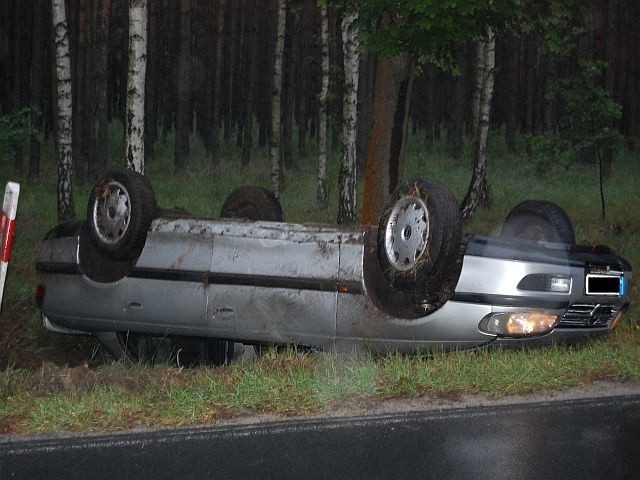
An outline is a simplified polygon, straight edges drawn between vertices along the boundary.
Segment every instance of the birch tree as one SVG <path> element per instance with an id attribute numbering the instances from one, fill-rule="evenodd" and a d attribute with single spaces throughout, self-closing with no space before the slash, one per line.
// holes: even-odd
<path id="1" fill-rule="evenodd" d="M 64 0 L 52 0 L 52 13 L 56 62 L 57 120 L 56 124 L 57 130 L 56 140 L 57 154 L 57 208 L 59 222 L 75 219 L 75 211 L 72 186 L 72 97 L 69 41 Z"/>
<path id="2" fill-rule="evenodd" d="M 321 65 L 322 69 L 321 84 L 321 89 L 319 97 L 318 153 L 317 188 L 317 203 L 320 208 L 326 208 L 327 204 L 326 168 L 327 160 L 327 107 L 329 88 L 329 76 L 330 72 L 329 53 L 329 31 L 328 10 L 327 5 L 323 3 L 320 7 L 321 11 Z"/>
<path id="3" fill-rule="evenodd" d="M 147 37 L 147 0 L 130 0 L 129 9 L 129 61 L 127 87 L 126 126 L 126 167 L 144 174 L 144 109 Z"/>
<path id="4" fill-rule="evenodd" d="M 282 184 L 282 174 L 280 166 L 281 121 L 282 70 L 286 23 L 286 16 L 287 0 L 278 0 L 278 13 L 274 69 L 273 73 L 272 94 L 271 117 L 272 126 L 269 156 L 272 169 L 271 175 L 272 181 L 272 187 L 276 198 L 279 198 Z"/>
<path id="5" fill-rule="evenodd" d="M 340 188 L 339 208 L 337 220 L 338 224 L 353 223 L 356 217 L 356 162 L 357 100 L 359 74 L 359 64 L 360 60 L 358 30 L 358 15 L 357 10 L 345 13 L 341 24 L 344 60 L 343 124 L 342 156 L 339 180 Z"/>
<path id="6" fill-rule="evenodd" d="M 475 91 L 472 107 L 473 111 L 474 153 L 474 168 L 471 181 L 461 207 L 462 218 L 468 218 L 478 206 L 488 202 L 490 198 L 487 180 L 487 162 L 486 147 L 489 127 L 491 103 L 493 93 L 495 60 L 495 35 L 489 26 L 486 37 L 478 41 L 476 52 Z"/>

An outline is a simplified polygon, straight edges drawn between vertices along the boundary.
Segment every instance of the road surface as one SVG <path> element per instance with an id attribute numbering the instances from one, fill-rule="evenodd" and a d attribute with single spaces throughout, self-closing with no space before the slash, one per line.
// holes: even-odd
<path id="1" fill-rule="evenodd" d="M 640 394 L 614 397 L 447 409 L 439 411 L 415 411 L 365 416 L 310 419 L 109 434 L 49 435 L 32 438 L 0 437 L 0 480 L 11 479 L 207 479 L 220 478 L 299 479 L 334 478 L 357 479 L 449 479 L 640 479 Z"/>

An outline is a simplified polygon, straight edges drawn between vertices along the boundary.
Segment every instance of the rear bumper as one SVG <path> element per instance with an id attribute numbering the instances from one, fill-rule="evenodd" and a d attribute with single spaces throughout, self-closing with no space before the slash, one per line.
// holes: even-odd
<path id="1" fill-rule="evenodd" d="M 42 314 L 42 318 L 43 324 L 46 330 L 53 333 L 67 335 L 86 336 L 90 336 L 93 334 L 91 332 L 69 328 L 58 324 L 53 321 L 46 315 Z"/>

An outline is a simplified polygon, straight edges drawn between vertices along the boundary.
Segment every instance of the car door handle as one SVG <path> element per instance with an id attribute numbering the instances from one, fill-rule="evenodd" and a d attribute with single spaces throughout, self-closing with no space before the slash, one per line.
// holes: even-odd
<path id="1" fill-rule="evenodd" d="M 227 307 L 222 307 L 220 308 L 216 308 L 214 312 L 214 319 L 223 320 L 231 320 L 235 319 L 235 313 L 236 315 L 235 309 Z"/>
<path id="2" fill-rule="evenodd" d="M 138 310 L 142 309 L 143 308 L 143 304 L 139 302 L 133 301 L 128 303 L 127 303 L 125 307 L 125 311 Z"/>

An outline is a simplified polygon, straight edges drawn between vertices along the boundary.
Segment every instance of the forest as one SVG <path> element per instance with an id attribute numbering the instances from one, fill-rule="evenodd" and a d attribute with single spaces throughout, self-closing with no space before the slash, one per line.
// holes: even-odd
<path id="1" fill-rule="evenodd" d="M 430 142 L 444 142 L 455 165 L 462 159 L 464 139 L 477 137 L 476 105 L 490 75 L 491 81 L 486 119 L 493 135 L 503 135 L 509 153 L 524 147 L 523 155 L 546 157 L 548 162 L 594 161 L 599 153 L 605 178 L 617 149 L 632 148 L 640 132 L 640 33 L 636 27 L 640 14 L 640 4 L 634 0 L 605 0 L 468 2 L 465 8 L 453 2 L 411 1 L 398 4 L 389 1 L 241 0 L 68 0 L 65 5 L 72 91 L 72 170 L 77 181 L 91 181 L 111 163 L 124 166 L 124 152 L 108 150 L 107 126 L 115 120 L 126 124 L 130 41 L 130 6 L 144 3 L 146 28 L 143 136 L 144 164 L 153 164 L 155 142 L 171 133 L 175 135 L 173 171 L 184 172 L 192 162 L 189 138 L 199 137 L 206 151 L 206 161 L 197 164 L 213 177 L 218 175 L 223 146 L 234 146 L 240 168 L 251 168 L 253 150 L 267 146 L 274 134 L 274 118 L 278 118 L 278 176 L 294 175 L 297 163 L 318 161 L 309 154 L 320 142 L 321 123 L 326 125 L 330 148 L 341 150 L 348 95 L 356 94 L 355 155 L 352 177 L 362 180 L 369 158 L 367 149 L 374 123 L 376 77 L 382 78 L 384 61 L 410 55 L 404 73 L 392 73 L 402 81 L 384 95 L 398 97 L 382 122 L 382 129 L 395 139 L 397 116 L 413 135 L 419 132 Z M 51 0 L 10 1 L 2 0 L 0 4 L 0 141 L 2 160 L 34 182 L 41 176 L 41 143 L 55 131 L 57 110 L 55 30 Z M 381 197 L 402 179 L 401 164 L 374 178 L 385 188 L 372 194 Z M 483 79 L 478 47 L 490 32 L 492 63 Z M 279 23 L 284 23 L 279 89 L 274 85 Z M 358 44 L 349 52 L 344 30 L 346 20 L 357 26 Z M 397 141 L 391 151 L 382 149 L 383 162 L 399 162 Z M 346 56 L 356 56 L 356 69 L 349 68 Z M 353 221 L 357 215 L 352 211 L 339 221 Z M 273 116 L 276 97 L 280 115 Z"/>

